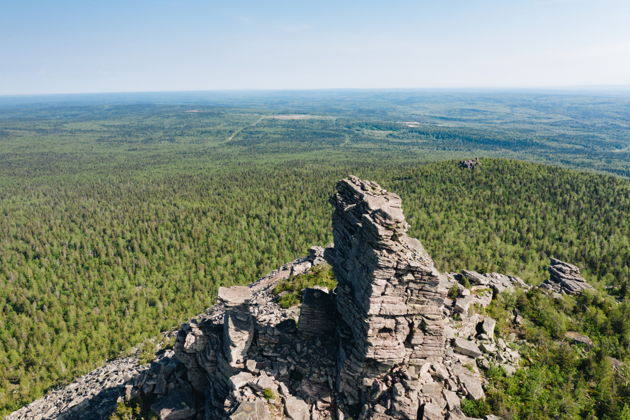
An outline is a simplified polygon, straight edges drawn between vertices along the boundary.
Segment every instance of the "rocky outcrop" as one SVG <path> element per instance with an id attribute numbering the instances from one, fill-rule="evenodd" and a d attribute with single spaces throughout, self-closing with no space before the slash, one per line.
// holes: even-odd
<path id="1" fill-rule="evenodd" d="M 207 312 L 184 324 L 180 330 L 165 333 L 170 336 L 181 336 L 185 331 L 185 337 L 189 340 L 179 345 L 192 353 L 180 351 L 177 357 L 173 350 L 161 351 L 151 364 L 143 364 L 134 356 L 115 359 L 77 379 L 73 383 L 50 392 L 42 398 L 8 415 L 7 420 L 92 419 L 108 419 L 119 401 L 135 399 L 150 396 L 156 399 L 155 412 L 163 414 L 165 418 L 196 418 L 200 402 L 204 397 L 203 392 L 208 383 L 206 372 L 200 366 L 212 371 L 212 361 L 216 359 L 209 353 L 213 346 L 217 335 L 222 335 L 222 327 L 216 331 L 201 330 L 199 326 L 205 319 L 218 318 L 223 319 L 226 305 L 223 301 Z M 273 298 L 269 292 L 279 281 L 289 278 L 291 274 L 298 274 L 308 271 L 313 265 L 324 263 L 322 247 L 313 247 L 308 256 L 286 264 L 246 288 L 260 300 L 273 304 Z M 256 314 L 258 318 L 268 318 L 270 323 L 277 323 L 281 320 L 296 315 L 288 311 L 283 319 L 274 309 L 257 309 Z M 185 403 L 191 400 L 195 403 L 193 410 L 186 408 Z M 181 389 L 185 393 L 173 392 L 169 398 L 165 398 L 173 389 Z M 203 350 L 205 354 L 199 357 L 200 365 L 195 356 Z"/>
<path id="2" fill-rule="evenodd" d="M 490 287 L 496 294 L 505 291 L 513 291 L 517 288 L 525 289 L 529 289 L 529 286 L 522 280 L 519 277 L 507 275 L 499 273 L 489 273 L 481 274 L 474 271 L 467 270 L 463 270 L 458 277 L 465 278 L 473 285 L 478 286 Z"/>
<path id="3" fill-rule="evenodd" d="M 580 275 L 580 269 L 576 266 L 559 260 L 552 257 L 549 269 L 550 278 L 543 283 L 541 287 L 556 293 L 569 294 L 573 295 L 581 293 L 585 290 L 591 290 L 594 288 Z"/>
<path id="4" fill-rule="evenodd" d="M 89 397 L 84 401 L 68 387 L 61 394 L 79 399 L 80 406 L 54 396 L 47 396 L 49 403 L 36 402 L 11 419 L 86 418 L 108 418 L 117 401 L 138 401 L 161 419 L 340 419 L 466 419 L 460 408 L 461 399 L 484 399 L 484 371 L 492 364 L 503 366 L 510 374 L 518 364 L 519 354 L 495 332 L 495 320 L 469 311 L 472 306 L 487 306 L 496 294 L 526 285 L 518 278 L 495 273 L 484 274 L 468 271 L 457 274 L 440 274 L 419 241 L 408 236 L 400 197 L 371 182 L 350 177 L 339 182 L 332 202 L 334 247 L 312 247 L 308 256 L 281 267 L 251 285 L 219 288 L 217 304 L 178 329 L 173 350 L 163 350 L 150 366 L 139 367 L 133 361 L 129 375 L 120 375 L 110 384 L 115 392 L 105 403 Z M 272 289 L 281 281 L 306 272 L 328 260 L 339 283 L 333 292 L 318 286 L 303 290 L 301 306 L 285 309 L 279 306 Z M 93 386 L 88 394 L 103 393 L 103 387 Z M 63 417 L 69 413 L 91 413 L 87 416 Z M 62 409 L 49 405 L 59 403 Z"/>
<path id="5" fill-rule="evenodd" d="M 318 331 L 315 327 L 316 323 L 327 319 L 329 324 L 334 314 L 321 312 L 313 303 L 319 302 L 324 305 L 331 300 L 326 290 L 313 290 L 306 294 L 311 305 L 300 317 L 301 332 L 295 323 L 296 309 L 286 310 L 277 305 L 271 291 L 278 281 L 307 271 L 313 266 L 324 262 L 322 248 L 313 248 L 309 256 L 275 272 L 248 287 L 221 288 L 219 292 L 219 303 L 208 313 L 195 319 L 180 329 L 174 348 L 176 358 L 184 364 L 188 380 L 192 385 L 199 401 L 198 408 L 206 418 L 244 418 L 248 415 L 258 418 L 276 418 L 282 412 L 287 410 L 295 417 L 303 406 L 311 407 L 305 401 L 314 402 L 330 398 L 331 392 L 327 379 L 332 376 L 334 361 L 332 349 L 334 338 L 329 327 Z"/>
<path id="6" fill-rule="evenodd" d="M 571 331 L 567 331 L 564 335 L 571 343 L 582 345 L 588 348 L 593 348 L 594 344 L 593 342 L 588 336 Z"/>
<path id="7" fill-rule="evenodd" d="M 248 287 L 242 286 L 236 286 L 228 288 L 221 287 L 218 292 L 218 296 L 225 306 L 225 310 L 223 324 L 223 354 L 225 357 L 225 361 L 231 368 L 243 368 L 244 364 L 247 359 L 247 353 L 252 342 L 254 333 L 254 319 L 249 310 L 249 301 L 252 297 L 251 291 Z"/>
<path id="8" fill-rule="evenodd" d="M 444 354 L 443 318 L 442 307 L 446 290 L 439 287 L 440 278 L 432 260 L 418 240 L 406 236 L 408 226 L 403 215 L 400 197 L 383 189 L 375 183 L 352 177 L 338 182 L 336 194 L 330 200 L 334 207 L 333 220 L 334 249 L 329 254 L 338 284 L 336 291 L 336 306 L 344 325 L 339 329 L 340 337 L 337 390 L 344 396 L 348 405 L 355 405 L 366 399 L 375 379 L 400 365 L 421 367 L 425 362 L 441 360 Z M 410 404 L 408 416 L 416 416 L 417 408 Z"/>
<path id="9" fill-rule="evenodd" d="M 473 159 L 463 160 L 458 163 L 458 166 L 463 169 L 475 169 L 476 167 L 481 165 L 479 158 L 475 158 Z"/>

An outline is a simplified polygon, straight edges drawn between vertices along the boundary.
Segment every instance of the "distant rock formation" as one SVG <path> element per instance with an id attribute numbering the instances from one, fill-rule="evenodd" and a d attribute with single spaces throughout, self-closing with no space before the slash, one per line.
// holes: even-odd
<path id="1" fill-rule="evenodd" d="M 487 307 L 495 294 L 526 285 L 516 277 L 496 273 L 484 274 L 464 270 L 461 274 L 439 273 L 419 241 L 408 236 L 400 198 L 374 183 L 351 177 L 340 181 L 330 201 L 333 206 L 334 248 L 313 247 L 308 257 L 295 260 L 250 285 L 219 289 L 217 304 L 178 329 L 173 350 L 163 350 L 150 366 L 137 366 L 137 360 L 125 373 L 106 380 L 100 375 L 87 390 L 73 384 L 10 415 L 8 419 L 105 418 L 115 409 L 116 401 L 140 401 L 162 420 L 191 419 L 284 419 L 301 420 L 334 419 L 466 419 L 460 408 L 461 399 L 484 399 L 484 372 L 491 364 L 503 366 L 508 373 L 514 372 L 520 357 L 505 339 L 495 336 L 496 320 L 468 312 L 471 306 Z M 278 283 L 326 261 L 331 264 L 339 285 L 333 291 L 316 287 L 303 290 L 301 307 L 282 309 L 272 291 Z M 80 395 L 109 395 L 108 399 L 86 398 Z M 76 397 L 80 405 L 72 406 L 67 402 Z"/>
<path id="2" fill-rule="evenodd" d="M 463 169 L 475 169 L 477 166 L 481 166 L 481 163 L 478 157 L 473 159 L 463 160 L 458 163 L 458 166 Z"/>
<path id="3" fill-rule="evenodd" d="M 594 288 L 580 275 L 580 269 L 576 266 L 551 257 L 551 262 L 549 268 L 550 278 L 545 281 L 540 287 L 544 288 L 556 293 L 569 294 L 573 295 L 581 293 L 585 290 L 591 290 Z"/>

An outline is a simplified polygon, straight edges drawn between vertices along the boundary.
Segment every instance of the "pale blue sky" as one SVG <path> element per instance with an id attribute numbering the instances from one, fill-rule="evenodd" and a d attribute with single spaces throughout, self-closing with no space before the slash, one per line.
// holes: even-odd
<path id="1" fill-rule="evenodd" d="M 630 0 L 513 0 L 351 1 L 139 0 L 0 0 L 0 94 L 246 89 L 387 88 L 528 87 L 602 85 L 630 85 Z"/>

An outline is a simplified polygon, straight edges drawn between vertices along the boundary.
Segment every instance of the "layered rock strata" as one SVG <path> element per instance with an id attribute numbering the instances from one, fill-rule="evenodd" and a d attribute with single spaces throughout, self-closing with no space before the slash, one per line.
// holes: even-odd
<path id="1" fill-rule="evenodd" d="M 254 333 L 254 319 L 249 310 L 249 301 L 252 297 L 251 291 L 248 287 L 242 286 L 236 286 L 229 288 L 221 287 L 218 292 L 218 296 L 225 306 L 225 311 L 223 325 L 223 344 L 224 342 L 223 354 L 225 357 L 225 361 L 231 368 L 243 368 L 245 360 L 247 359 L 247 353 L 252 342 Z"/>
<path id="2" fill-rule="evenodd" d="M 315 321 L 325 319 L 321 312 L 315 309 L 304 312 L 313 316 L 313 321 L 302 316 L 303 333 L 299 333 L 295 319 L 298 315 L 297 308 L 286 310 L 278 306 L 271 291 L 279 281 L 308 271 L 312 266 L 323 263 L 323 248 L 314 247 L 308 257 L 279 270 L 247 287 L 238 286 L 219 289 L 219 302 L 210 312 L 193 320 L 180 329 L 174 347 L 176 359 L 184 364 L 188 382 L 192 384 L 197 402 L 198 416 L 185 418 L 246 418 L 280 418 L 286 410 L 296 413 L 305 412 L 310 417 L 310 407 L 305 401 L 313 402 L 328 399 L 328 404 L 320 403 L 322 408 L 330 407 L 331 390 L 328 381 L 334 366 L 334 336 L 328 331 L 315 329 Z M 316 300 L 322 302 L 330 300 L 325 290 L 317 290 Z M 158 397 L 158 402 L 169 396 Z"/>
<path id="3" fill-rule="evenodd" d="M 586 290 L 594 289 L 580 274 L 580 269 L 576 266 L 551 257 L 549 269 L 550 278 L 543 283 L 541 287 L 556 293 L 571 294 L 578 294 Z"/>
<path id="4" fill-rule="evenodd" d="M 406 236 L 408 227 L 403 214 L 400 197 L 383 189 L 375 183 L 351 177 L 338 182 L 336 194 L 330 200 L 334 208 L 333 219 L 334 248 L 330 258 L 338 284 L 336 291 L 336 307 L 346 327 L 339 330 L 340 337 L 337 390 L 345 396 L 347 405 L 355 405 L 366 399 L 375 379 L 399 365 L 420 367 L 428 361 L 439 361 L 445 356 L 442 307 L 446 290 L 439 287 L 440 277 L 432 260 L 418 240 Z"/>
<path id="5" fill-rule="evenodd" d="M 498 364 L 511 374 L 520 359 L 508 340 L 495 334 L 495 320 L 470 312 L 472 306 L 486 307 L 497 293 L 527 286 L 516 277 L 495 273 L 483 274 L 467 271 L 457 274 L 440 274 L 418 240 L 408 237 L 399 197 L 370 182 L 353 177 L 340 181 L 332 198 L 334 248 L 313 247 L 308 256 L 283 266 L 249 286 L 219 288 L 217 305 L 183 325 L 177 332 L 173 350 L 162 350 L 150 365 L 139 366 L 137 360 L 111 362 L 104 373 L 92 372 L 87 390 L 75 383 L 11 415 L 9 419 L 107 419 L 118 401 L 136 401 L 157 415 L 160 420 L 257 419 L 317 420 L 322 419 L 466 419 L 459 406 L 463 399 L 484 399 L 484 370 Z M 318 287 L 303 290 L 301 307 L 281 308 L 273 291 L 277 284 L 323 263 L 327 258 L 339 283 L 334 291 Z M 518 313 L 511 322 L 519 324 Z"/>
<path id="6" fill-rule="evenodd" d="M 335 335 L 337 315 L 333 296 L 327 289 L 314 287 L 302 290 L 302 301 L 300 307 L 300 313 L 297 327 L 300 334 L 309 337 L 315 337 L 323 335 Z"/>

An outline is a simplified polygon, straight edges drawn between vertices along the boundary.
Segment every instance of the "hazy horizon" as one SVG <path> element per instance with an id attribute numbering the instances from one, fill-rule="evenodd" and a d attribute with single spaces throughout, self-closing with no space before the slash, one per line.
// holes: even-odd
<path id="1" fill-rule="evenodd" d="M 347 88 L 341 87 L 302 89 L 297 88 L 277 89 L 238 89 L 172 90 L 116 91 L 57 92 L 36 93 L 0 94 L 0 98 L 8 99 L 12 98 L 61 97 L 100 96 L 136 95 L 203 94 L 274 94 L 285 93 L 289 94 L 310 93 L 360 92 L 375 92 L 444 93 L 462 93 L 499 94 L 503 93 L 524 94 L 532 93 L 547 94 L 570 94 L 601 95 L 623 95 L 630 94 L 630 84 L 626 85 L 593 85 L 571 86 L 543 86 L 519 87 L 515 86 L 503 87 L 440 87 L 436 88 L 428 87 L 405 87 L 395 88 L 381 87 L 359 88 Z"/>

